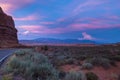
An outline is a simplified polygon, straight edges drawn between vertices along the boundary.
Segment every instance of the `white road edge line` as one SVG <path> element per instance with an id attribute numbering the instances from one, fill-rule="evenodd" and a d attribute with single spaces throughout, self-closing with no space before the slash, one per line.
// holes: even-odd
<path id="1" fill-rule="evenodd" d="M 14 53 L 11 53 L 7 55 L 0 60 L 0 68 L 1 66 L 1 65 L 5 60 L 7 58 Z"/>

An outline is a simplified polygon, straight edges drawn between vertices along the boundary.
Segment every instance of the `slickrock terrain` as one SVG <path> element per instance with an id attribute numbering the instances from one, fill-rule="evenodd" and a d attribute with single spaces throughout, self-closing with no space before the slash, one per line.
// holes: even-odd
<path id="1" fill-rule="evenodd" d="M 18 44 L 17 31 L 17 29 L 15 27 L 14 21 L 12 17 L 4 13 L 1 7 L 0 8 L 0 47 L 6 46 L 5 47 L 7 46 L 14 45 Z"/>

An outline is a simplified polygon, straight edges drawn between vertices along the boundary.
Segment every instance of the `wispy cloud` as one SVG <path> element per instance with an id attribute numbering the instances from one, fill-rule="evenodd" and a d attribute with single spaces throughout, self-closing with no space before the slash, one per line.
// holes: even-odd
<path id="1" fill-rule="evenodd" d="M 87 10 L 96 8 L 96 6 L 98 6 L 106 2 L 107 1 L 95 0 L 86 0 L 85 2 L 81 3 L 73 10 L 73 14 L 75 15 L 79 14 L 79 13 Z"/>
<path id="2" fill-rule="evenodd" d="M 0 5 L 4 10 L 5 12 L 10 14 L 11 12 L 17 9 L 25 6 L 33 2 L 35 0 L 2 0 L 0 1 Z"/>
<path id="3" fill-rule="evenodd" d="M 102 24 L 98 22 L 93 22 L 89 23 L 76 23 L 69 26 L 71 26 L 71 30 L 72 29 L 75 31 L 87 30 L 92 29 L 103 29 L 116 28 L 120 28 L 119 23 L 115 24 L 110 24 L 104 23 Z"/>
<path id="4" fill-rule="evenodd" d="M 37 20 L 38 20 L 38 19 L 37 15 L 33 14 L 31 15 L 30 15 L 23 17 L 18 18 L 14 17 L 14 20 L 21 21 L 29 21 L 34 20 L 32 21 Z"/>
<path id="5" fill-rule="evenodd" d="M 55 22 L 48 21 L 50 22 L 40 22 L 40 24 L 47 25 L 55 24 Z"/>
<path id="6" fill-rule="evenodd" d="M 101 29 L 116 28 L 120 28 L 119 23 L 120 25 L 119 21 L 120 23 L 120 16 L 112 15 L 109 16 L 105 16 L 98 18 L 100 17 L 96 18 L 92 18 L 94 17 L 88 18 L 77 18 L 69 19 L 69 18 L 64 20 L 64 21 L 56 23 L 58 25 L 56 26 L 61 26 L 62 28 L 69 29 L 65 31 L 79 31 L 83 30 L 96 29 Z"/>
<path id="7" fill-rule="evenodd" d="M 1 3 L 0 1 L 0 7 L 2 7 L 4 11 L 5 12 L 9 13 L 15 9 L 17 8 L 13 8 L 13 5 L 8 3 Z"/>
<path id="8" fill-rule="evenodd" d="M 17 28 L 21 31 L 24 31 L 24 34 L 28 34 L 32 33 L 39 34 L 58 34 L 67 33 L 75 31 L 81 31 L 91 29 L 100 29 L 112 27 L 111 28 L 114 26 L 107 25 L 102 27 L 101 26 L 84 24 L 80 24 L 80 25 L 75 26 L 77 27 L 73 26 L 65 27 L 64 28 L 60 27 L 53 28 L 49 28 L 45 26 L 35 25 L 27 25 L 19 26 L 19 28 Z M 85 35 L 88 33 L 83 33 L 83 36 L 88 36 L 83 38 L 85 39 L 86 38 L 90 38 L 90 36 Z M 116 24 L 115 26 L 120 27 L 120 24 Z"/>
<path id="9" fill-rule="evenodd" d="M 25 31 L 29 31 L 30 33 L 41 34 L 57 34 L 61 33 L 61 29 L 60 31 L 61 27 L 59 30 L 59 28 L 55 28 L 51 29 L 46 27 L 47 26 L 34 25 L 23 25 L 21 26 L 20 26 L 17 28 L 21 30 L 21 28 L 24 32 L 25 29 Z"/>
<path id="10" fill-rule="evenodd" d="M 118 17 L 119 16 L 113 16 L 113 17 L 111 20 L 112 15 L 111 17 L 103 18 L 84 18 L 76 20 L 71 23 L 71 20 L 69 23 L 69 20 L 66 20 L 63 22 L 58 23 L 60 22 L 41 22 L 40 25 L 23 25 L 18 27 L 19 30 L 27 31 L 27 32 L 29 31 L 30 33 L 43 34 L 56 34 L 67 33 L 75 31 L 79 31 L 88 30 L 103 29 L 116 28 L 120 28 L 120 24 L 119 21 L 120 21 Z M 52 24 L 53 27 L 51 28 L 52 27 L 48 27 Z M 86 34 L 88 33 L 83 33 L 84 37 L 85 35 Z M 91 36 L 86 36 L 89 37 Z M 114 22 L 113 20 L 114 18 Z M 86 38 L 85 36 L 84 38 Z M 56 26 L 58 27 L 55 27 Z"/>

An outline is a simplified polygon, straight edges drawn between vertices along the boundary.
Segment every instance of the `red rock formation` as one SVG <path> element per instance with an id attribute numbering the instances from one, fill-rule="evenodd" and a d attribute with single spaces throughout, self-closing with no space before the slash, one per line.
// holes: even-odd
<path id="1" fill-rule="evenodd" d="M 14 21 L 11 16 L 8 15 L 4 13 L 1 7 L 0 8 L 0 45 L 3 45 L 1 46 L 6 45 L 6 46 L 9 45 L 18 44 L 17 33 L 17 29 L 15 27 Z"/>

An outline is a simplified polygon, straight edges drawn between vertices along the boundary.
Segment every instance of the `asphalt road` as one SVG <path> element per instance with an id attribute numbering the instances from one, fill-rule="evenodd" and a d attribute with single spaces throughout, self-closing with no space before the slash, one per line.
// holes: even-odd
<path id="1" fill-rule="evenodd" d="M 6 56 L 11 54 L 18 49 L 3 49 L 1 50 L 0 51 L 0 60 Z"/>
<path id="2" fill-rule="evenodd" d="M 0 65 L 5 58 L 6 57 L 8 56 L 17 50 L 19 49 L 0 49 Z M 1 73 L 0 74 L 0 80 L 2 80 Z"/>

